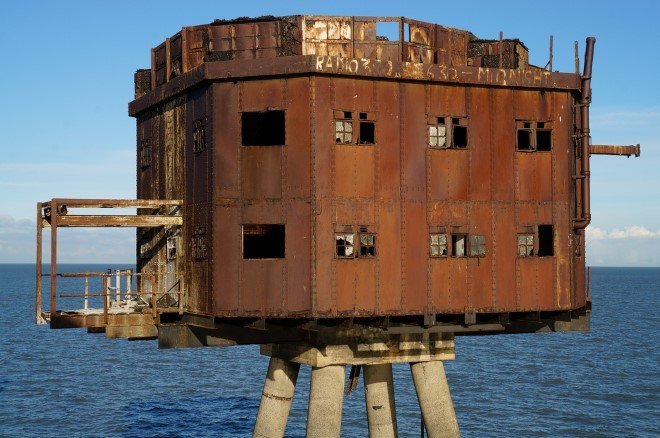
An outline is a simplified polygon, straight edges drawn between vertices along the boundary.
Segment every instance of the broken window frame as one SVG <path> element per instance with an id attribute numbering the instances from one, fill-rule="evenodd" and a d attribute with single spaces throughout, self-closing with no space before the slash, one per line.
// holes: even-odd
<path id="1" fill-rule="evenodd" d="M 333 110 L 334 118 L 333 122 L 334 136 L 334 142 L 338 145 L 348 145 L 371 146 L 376 145 L 376 120 L 375 113 L 371 112 L 366 112 L 338 110 Z M 361 138 L 362 134 L 363 124 L 373 124 L 373 141 L 365 141 Z M 345 136 L 349 131 L 351 135 L 351 141 L 346 141 Z M 345 130 L 348 123 L 350 126 L 350 131 Z M 341 135 L 342 141 L 337 141 Z M 340 127 L 343 129 L 338 129 Z"/>
<path id="2" fill-rule="evenodd" d="M 487 250 L 486 235 L 480 234 L 470 234 L 459 229 L 452 232 L 445 231 L 445 227 L 431 226 L 429 231 L 429 258 L 482 258 L 487 256 Z M 463 250 L 459 253 L 457 246 L 459 238 L 463 240 Z M 445 251 L 443 255 L 443 247 Z M 444 237 L 444 244 L 442 240 Z"/>
<path id="3" fill-rule="evenodd" d="M 448 234 L 443 232 L 433 232 L 429 234 L 429 256 L 433 258 L 445 258 L 449 256 L 448 251 Z M 436 241 L 434 243 L 434 237 Z"/>
<path id="4" fill-rule="evenodd" d="M 437 116 L 429 117 L 427 121 L 427 145 L 432 149 L 447 149 L 464 150 L 468 149 L 470 143 L 469 128 L 469 120 L 467 116 L 444 115 L 446 116 Z M 456 146 L 456 140 L 457 136 L 456 129 L 465 129 L 465 145 Z M 439 139 L 443 137 L 438 134 L 442 127 L 445 131 L 445 141 L 444 145 L 439 145 Z M 437 140 L 436 145 L 432 144 L 433 137 Z M 436 130 L 436 134 L 431 134 L 434 127 Z"/>
<path id="5" fill-rule="evenodd" d="M 338 144 L 353 144 L 354 130 L 353 125 L 353 121 L 349 119 L 335 119 L 334 123 L 335 125 L 335 142 Z M 350 136 L 350 140 L 345 139 L 348 136 Z"/>
<path id="6" fill-rule="evenodd" d="M 555 229 L 554 224 L 540 224 L 538 225 L 525 227 L 517 233 L 516 248 L 517 257 L 555 257 Z M 547 235 L 541 229 L 548 229 L 549 233 L 547 242 L 549 246 L 545 246 L 546 239 L 542 239 L 541 234 Z M 520 239 L 526 238 L 528 239 L 525 243 Z"/>
<path id="7" fill-rule="evenodd" d="M 536 233 L 524 232 L 526 233 L 517 233 L 517 256 L 523 258 L 528 257 L 532 257 L 536 256 Z"/>
<path id="8" fill-rule="evenodd" d="M 335 258 L 342 259 L 353 259 L 356 257 L 355 244 L 355 233 L 352 231 L 344 231 L 342 232 L 335 232 Z"/>
<path id="9" fill-rule="evenodd" d="M 360 232 L 358 236 L 359 236 L 359 249 L 358 258 L 373 258 L 377 256 L 376 249 L 376 234 L 371 232 Z"/>
<path id="10" fill-rule="evenodd" d="M 468 237 L 468 251 L 469 257 L 485 257 L 487 251 L 485 235 L 471 234 Z"/>
<path id="11" fill-rule="evenodd" d="M 552 152 L 554 144 L 553 143 L 553 122 L 548 120 L 542 121 L 536 121 L 516 119 L 515 123 L 516 129 L 515 146 L 517 152 Z M 539 142 L 539 133 L 549 133 L 549 148 L 544 147 L 541 149 L 538 148 Z M 521 148 L 520 143 L 520 132 L 529 132 L 529 148 Z"/>
<path id="12" fill-rule="evenodd" d="M 347 226 L 341 226 L 337 227 L 334 234 L 335 238 L 335 258 L 344 260 L 357 259 L 372 259 L 378 256 L 377 245 L 377 233 L 370 227 L 362 225 L 357 227 L 357 233 L 354 226 L 349 225 Z"/>

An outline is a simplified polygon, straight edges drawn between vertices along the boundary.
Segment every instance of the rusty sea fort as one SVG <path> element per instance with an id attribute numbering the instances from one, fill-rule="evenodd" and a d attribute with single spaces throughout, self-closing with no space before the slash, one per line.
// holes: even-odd
<path id="1" fill-rule="evenodd" d="M 27 265 L 0 265 L 0 290 L 6 307 L 0 318 L 0 436 L 58 436 L 65 430 L 68 436 L 246 436 L 250 435 L 269 358 L 258 355 L 258 346 L 223 348 L 158 350 L 155 342 L 111 341 L 100 335 L 83 335 L 77 330 L 51 330 L 33 324 L 34 266 Z M 445 365 L 462 433 L 465 437 L 505 436 L 658 436 L 660 419 L 657 408 L 660 391 L 658 317 L 654 310 L 660 306 L 660 268 L 594 268 L 592 282 L 594 306 L 590 333 L 534 334 L 458 338 L 456 360 Z M 408 368 L 402 364 L 394 367 L 400 437 L 419 437 L 419 410 Z M 362 383 L 344 402 L 342 436 L 367 436 Z M 285 436 L 304 437 L 309 371 L 302 369 Z M 93 271 L 117 266 L 95 265 L 61 265 L 62 271 Z"/>

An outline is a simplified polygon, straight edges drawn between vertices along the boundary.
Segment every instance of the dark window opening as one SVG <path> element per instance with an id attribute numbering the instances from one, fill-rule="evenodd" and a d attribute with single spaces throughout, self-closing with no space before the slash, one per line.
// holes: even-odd
<path id="1" fill-rule="evenodd" d="M 360 257 L 376 257 L 376 238 L 375 234 L 360 234 Z"/>
<path id="2" fill-rule="evenodd" d="M 534 255 L 534 234 L 519 234 L 517 243 L 518 249 L 518 256 L 525 257 Z"/>
<path id="3" fill-rule="evenodd" d="M 486 255 L 486 250 L 485 235 L 471 235 L 470 238 L 470 245 L 469 250 L 470 256 L 475 257 L 482 257 Z"/>
<path id="4" fill-rule="evenodd" d="M 363 112 L 362 112 L 360 113 L 359 114 L 359 119 L 364 120 L 365 120 L 369 117 L 367 117 L 367 113 Z"/>
<path id="5" fill-rule="evenodd" d="M 550 121 L 540 121 L 536 122 L 528 121 L 521 121 L 517 120 L 516 125 L 517 129 L 516 134 L 516 150 L 532 152 L 536 151 L 547 152 L 552 151 L 552 133 L 553 123 Z"/>
<path id="6" fill-rule="evenodd" d="M 375 144 L 375 123 L 372 121 L 360 121 L 359 126 L 360 124 L 359 131 L 359 144 Z"/>
<path id="7" fill-rule="evenodd" d="M 466 249 L 467 245 L 467 235 L 463 234 L 452 234 L 452 257 L 465 257 L 467 253 Z"/>
<path id="8" fill-rule="evenodd" d="M 532 143 L 531 130 L 527 129 L 518 129 L 517 134 L 517 142 L 516 146 L 517 150 L 522 151 L 532 151 Z"/>
<path id="9" fill-rule="evenodd" d="M 549 256 L 554 256 L 554 244 L 553 229 L 553 225 L 538 225 L 538 257 Z"/>
<path id="10" fill-rule="evenodd" d="M 355 256 L 354 251 L 354 233 L 336 233 L 335 236 L 336 256 L 339 258 L 352 258 Z"/>
<path id="11" fill-rule="evenodd" d="M 285 226 L 282 224 L 248 224 L 243 226 L 243 259 L 250 259 L 285 258 Z"/>
<path id="12" fill-rule="evenodd" d="M 468 147 L 468 134 L 466 126 L 461 126 L 457 124 L 454 124 L 453 129 L 453 139 L 452 143 L 454 148 L 459 148 L 463 149 Z"/>
<path id="13" fill-rule="evenodd" d="M 537 151 L 551 151 L 552 147 L 552 136 L 550 130 L 536 130 L 536 147 Z"/>
<path id="14" fill-rule="evenodd" d="M 272 110 L 274 111 L 256 112 L 242 112 L 242 144 L 245 146 L 258 146 L 281 145 L 285 145 L 285 112 L 282 110 Z"/>
<path id="15" fill-rule="evenodd" d="M 352 119 L 352 112 L 348 111 L 344 111 L 343 114 L 344 114 L 344 118 L 347 119 Z"/>

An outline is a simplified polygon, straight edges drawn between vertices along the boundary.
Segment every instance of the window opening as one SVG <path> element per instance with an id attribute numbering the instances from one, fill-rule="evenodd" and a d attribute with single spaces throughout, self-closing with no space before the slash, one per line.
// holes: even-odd
<path id="1" fill-rule="evenodd" d="M 455 124 L 453 126 L 453 147 L 456 148 L 463 149 L 467 148 L 468 143 L 467 126 L 463 126 Z"/>
<path id="2" fill-rule="evenodd" d="M 525 257 L 534 255 L 534 234 L 518 234 L 518 256 Z"/>
<path id="3" fill-rule="evenodd" d="M 546 129 L 541 130 L 536 130 L 536 149 L 539 151 L 551 151 L 552 147 L 552 138 L 551 131 Z"/>
<path id="4" fill-rule="evenodd" d="M 339 120 L 335 122 L 335 133 L 336 143 L 347 144 L 352 143 L 353 139 L 353 122 L 345 120 Z"/>
<path id="5" fill-rule="evenodd" d="M 335 233 L 336 256 L 340 258 L 354 258 L 354 233 Z"/>
<path id="6" fill-rule="evenodd" d="M 469 250 L 470 256 L 477 257 L 482 257 L 486 255 L 486 251 L 485 236 L 483 235 L 470 235 L 470 241 Z"/>
<path id="7" fill-rule="evenodd" d="M 548 152 L 552 150 L 552 122 L 542 122 L 516 121 L 516 150 L 530 152 L 537 151 Z"/>
<path id="8" fill-rule="evenodd" d="M 282 224 L 247 224 L 242 226 L 243 236 L 243 259 L 260 259 L 281 258 L 285 258 L 285 226 Z"/>
<path id="9" fill-rule="evenodd" d="M 467 235 L 463 234 L 452 234 L 452 257 L 466 257 L 466 251 Z"/>
<path id="10" fill-rule="evenodd" d="M 258 146 L 281 145 L 285 145 L 285 112 L 281 109 L 261 112 L 242 112 L 242 145 L 247 146 Z"/>
<path id="11" fill-rule="evenodd" d="M 376 41 L 399 41 L 399 22 L 389 22 L 378 21 L 376 24 Z"/>
<path id="12" fill-rule="evenodd" d="M 434 119 L 435 123 L 431 123 L 428 127 L 428 145 L 433 148 L 447 148 L 464 149 L 468 147 L 468 129 L 466 117 L 438 117 Z"/>
<path id="13" fill-rule="evenodd" d="M 517 142 L 516 146 L 519 151 L 532 151 L 531 130 L 529 129 L 518 129 L 517 134 Z"/>
<path id="14" fill-rule="evenodd" d="M 428 133 L 429 137 L 428 139 L 430 147 L 437 148 L 445 148 L 447 145 L 447 136 L 446 127 L 443 122 L 438 124 L 428 126 Z"/>
<path id="15" fill-rule="evenodd" d="M 359 135 L 359 139 L 358 144 L 375 144 L 375 123 L 372 121 L 365 121 L 361 120 L 359 124 L 360 130 Z"/>
<path id="16" fill-rule="evenodd" d="M 553 225 L 538 225 L 538 257 L 549 256 L 553 256 L 554 252 L 553 248 L 554 246 L 553 229 Z"/>
<path id="17" fill-rule="evenodd" d="M 434 233 L 430 235 L 430 257 L 440 257 L 447 256 L 447 234 L 438 234 Z"/>
<path id="18" fill-rule="evenodd" d="M 360 234 L 360 257 L 376 257 L 376 234 Z"/>

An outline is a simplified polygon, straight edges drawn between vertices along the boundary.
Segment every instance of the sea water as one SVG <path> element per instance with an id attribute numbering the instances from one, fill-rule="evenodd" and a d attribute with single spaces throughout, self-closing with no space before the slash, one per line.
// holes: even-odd
<path id="1" fill-rule="evenodd" d="M 250 436 L 269 360 L 254 346 L 158 350 L 155 341 L 108 340 L 101 334 L 87 334 L 85 330 L 53 330 L 34 324 L 34 267 L 30 265 L 0 265 L 0 436 L 21 437 L 26 436 L 219 437 Z M 660 268 L 594 268 L 592 282 L 593 307 L 591 332 L 467 337 L 456 337 L 456 360 L 444 364 L 463 437 L 606 436 L 660 436 L 660 377 L 659 356 Z M 399 436 L 420 437 L 420 413 L 408 365 L 394 364 L 394 377 Z M 363 383 L 344 399 L 342 437 L 368 437 Z M 309 385 L 309 367 L 302 366 L 285 435 L 293 437 L 304 437 Z M 61 271 L 100 271 L 119 266 L 61 265 Z"/>

